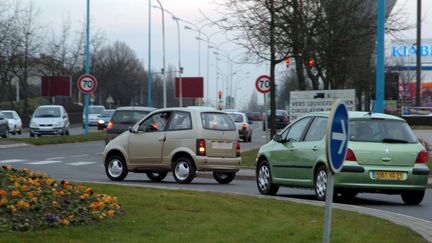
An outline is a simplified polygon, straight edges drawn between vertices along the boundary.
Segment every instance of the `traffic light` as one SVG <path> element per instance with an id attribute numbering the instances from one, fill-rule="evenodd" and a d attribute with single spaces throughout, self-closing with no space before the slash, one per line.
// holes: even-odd
<path id="1" fill-rule="evenodd" d="M 223 98 L 222 97 L 222 91 L 220 89 L 218 92 L 219 99 Z"/>
<path id="2" fill-rule="evenodd" d="M 315 62 L 311 57 L 308 61 L 308 66 L 310 67 L 314 67 L 315 66 Z"/>
<path id="3" fill-rule="evenodd" d="M 286 67 L 289 67 L 290 63 L 290 59 L 288 58 L 287 57 L 285 61 Z"/>

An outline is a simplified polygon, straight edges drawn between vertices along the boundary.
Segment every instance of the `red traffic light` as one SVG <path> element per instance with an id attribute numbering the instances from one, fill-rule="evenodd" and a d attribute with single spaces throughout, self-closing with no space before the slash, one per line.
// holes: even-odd
<path id="1" fill-rule="evenodd" d="M 285 63 L 287 67 L 290 65 L 290 59 L 288 58 L 286 58 Z"/>
<path id="2" fill-rule="evenodd" d="M 315 62 L 312 58 L 308 60 L 308 66 L 313 67 L 315 64 Z"/>
<path id="3" fill-rule="evenodd" d="M 220 89 L 218 92 L 219 99 L 223 98 L 222 97 L 222 91 Z"/>

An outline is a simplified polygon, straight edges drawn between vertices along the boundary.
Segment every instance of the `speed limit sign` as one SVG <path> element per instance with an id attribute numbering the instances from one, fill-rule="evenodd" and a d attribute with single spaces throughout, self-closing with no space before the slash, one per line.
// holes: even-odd
<path id="1" fill-rule="evenodd" d="M 96 78 L 92 75 L 88 74 L 83 74 L 78 80 L 77 84 L 79 89 L 82 93 L 87 94 L 94 92 L 97 86 L 97 82 Z"/>
<path id="2" fill-rule="evenodd" d="M 265 75 L 261 75 L 263 76 L 258 77 L 256 81 L 256 87 L 259 92 L 264 93 L 264 94 L 269 92 L 270 90 L 270 77 Z"/>

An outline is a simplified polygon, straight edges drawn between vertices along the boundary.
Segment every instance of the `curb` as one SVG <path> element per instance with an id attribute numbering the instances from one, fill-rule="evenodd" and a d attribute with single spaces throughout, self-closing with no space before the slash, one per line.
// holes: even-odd
<path id="1" fill-rule="evenodd" d="M 25 143 L 11 143 L 13 144 L 0 145 L 0 149 L 15 148 L 19 147 L 23 147 L 32 146 L 32 145 Z"/>

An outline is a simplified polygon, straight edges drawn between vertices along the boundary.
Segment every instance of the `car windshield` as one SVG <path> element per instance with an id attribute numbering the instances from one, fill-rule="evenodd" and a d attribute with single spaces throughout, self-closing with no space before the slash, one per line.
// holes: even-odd
<path id="1" fill-rule="evenodd" d="M 115 123 L 127 123 L 131 124 L 136 123 L 139 119 L 143 117 L 149 113 L 149 111 L 129 110 L 119 110 L 113 115 L 112 120 L 112 122 Z"/>
<path id="2" fill-rule="evenodd" d="M 89 106 L 89 110 L 88 114 L 100 114 L 106 109 L 102 106 Z"/>
<path id="3" fill-rule="evenodd" d="M 417 143 L 417 138 L 407 123 L 403 121 L 392 120 L 378 119 L 364 119 L 360 120 L 350 120 L 350 141 L 361 142 L 368 142 L 391 143 Z"/>
<path id="4" fill-rule="evenodd" d="M 239 123 L 243 122 L 243 116 L 241 114 L 229 113 L 230 117 L 232 118 L 234 122 Z"/>
<path id="5" fill-rule="evenodd" d="M 215 130 L 225 130 L 227 131 L 236 130 L 236 129 L 235 125 L 229 115 L 225 113 L 218 113 L 204 112 L 206 113 L 201 113 L 201 118 L 203 126 L 204 129 Z"/>
<path id="6" fill-rule="evenodd" d="M 41 118 L 56 117 L 60 117 L 60 108 L 56 107 L 39 107 L 35 112 L 34 117 L 37 118 Z"/>
<path id="7" fill-rule="evenodd" d="M 12 112 L 3 112 L 5 111 L 2 112 L 7 119 L 13 119 L 13 115 Z"/>
<path id="8" fill-rule="evenodd" d="M 102 112 L 101 117 L 112 117 L 112 116 L 114 112 L 114 110 L 106 110 Z"/>

